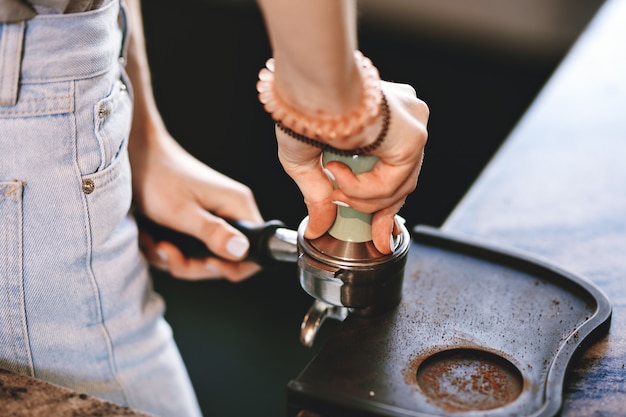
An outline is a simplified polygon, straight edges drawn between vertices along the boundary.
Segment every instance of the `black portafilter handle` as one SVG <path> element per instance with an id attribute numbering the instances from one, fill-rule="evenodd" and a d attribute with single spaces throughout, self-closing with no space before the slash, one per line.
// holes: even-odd
<path id="1" fill-rule="evenodd" d="M 287 259 L 280 259 L 273 251 L 269 242 L 274 239 L 278 229 L 286 229 L 284 223 L 278 220 L 271 220 L 261 224 L 256 224 L 245 221 L 238 221 L 226 219 L 227 222 L 245 235 L 251 244 L 245 260 L 255 262 L 263 267 L 274 265 L 278 262 L 284 261 Z M 149 234 L 155 242 L 167 241 L 173 244 L 179 248 L 185 257 L 203 259 L 209 257 L 219 257 L 211 252 L 204 243 L 204 242 L 192 236 L 172 229 L 159 224 L 140 213 L 134 212 L 135 219 L 140 230 Z"/>

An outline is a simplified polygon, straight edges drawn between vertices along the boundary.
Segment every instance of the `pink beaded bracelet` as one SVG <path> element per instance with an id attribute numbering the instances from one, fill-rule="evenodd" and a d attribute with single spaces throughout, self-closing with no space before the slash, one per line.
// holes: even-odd
<path id="1" fill-rule="evenodd" d="M 391 116 L 389 106 L 383 92 L 381 105 L 382 113 L 382 126 L 380 131 L 374 142 L 366 146 L 355 149 L 350 149 L 348 150 L 335 148 L 327 143 L 322 142 L 298 133 L 289 128 L 285 127 L 280 121 L 276 121 L 276 126 L 287 135 L 295 139 L 314 147 L 320 148 L 323 152 L 331 152 L 343 156 L 350 156 L 369 155 L 380 146 L 387 134 L 389 128 Z"/>
<path id="2" fill-rule="evenodd" d="M 355 51 L 354 56 L 362 78 L 363 93 L 358 107 L 346 115 L 321 115 L 311 116 L 304 114 L 287 103 L 276 93 L 274 83 L 274 59 L 270 58 L 266 63 L 266 67 L 260 70 L 257 87 L 260 102 L 264 105 L 264 109 L 269 113 L 276 122 L 298 134 L 325 141 L 345 138 L 358 133 L 366 126 L 372 123 L 381 111 L 382 96 L 381 81 L 378 71 L 369 58 L 365 57 L 360 51 Z"/>

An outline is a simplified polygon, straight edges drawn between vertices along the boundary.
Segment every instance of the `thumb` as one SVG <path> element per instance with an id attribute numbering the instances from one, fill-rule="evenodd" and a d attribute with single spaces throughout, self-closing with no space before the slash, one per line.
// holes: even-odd
<path id="1" fill-rule="evenodd" d="M 337 206 L 329 201 L 327 200 L 323 202 L 311 203 L 304 202 L 307 206 L 308 214 L 309 218 L 308 219 L 307 227 L 304 233 L 304 237 L 308 239 L 314 239 L 321 236 L 331 228 L 335 220 L 337 212 Z"/>
<path id="2" fill-rule="evenodd" d="M 250 242 L 244 234 L 231 225 L 224 219 L 204 210 L 201 210 L 190 217 L 185 223 L 185 225 L 195 225 L 192 227 L 187 226 L 187 230 L 182 231 L 202 241 L 213 254 L 226 260 L 237 261 L 243 260 L 247 256 L 250 246 Z"/>
<path id="3" fill-rule="evenodd" d="M 210 250 L 218 256 L 226 260 L 237 261 L 243 260 L 248 254 L 250 247 L 250 243 L 246 236 L 227 223 L 222 218 L 218 223 L 209 236 L 199 236 L 206 243 Z"/>

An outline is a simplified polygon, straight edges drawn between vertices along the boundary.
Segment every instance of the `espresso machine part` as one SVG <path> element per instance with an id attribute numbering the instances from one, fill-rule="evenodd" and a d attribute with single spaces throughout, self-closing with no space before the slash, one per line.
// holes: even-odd
<path id="1" fill-rule="evenodd" d="M 303 220 L 296 231 L 286 228 L 282 221 L 272 220 L 260 225 L 234 221 L 228 222 L 249 238 L 251 246 L 246 259 L 254 261 L 263 266 L 269 266 L 278 262 L 297 262 L 299 280 L 303 289 L 315 299 L 302 321 L 300 341 L 306 346 L 311 346 L 321 325 L 328 318 L 342 321 L 350 314 L 368 317 L 389 311 L 400 303 L 406 259 L 410 244 L 410 234 L 402 223 L 401 232 L 395 239 L 395 247 L 391 254 L 381 254 L 372 243 L 372 214 L 363 213 L 348 207 L 338 206 L 337 217 L 332 227 L 323 236 L 311 240 L 304 238 L 308 217 Z M 168 241 L 179 247 L 187 257 L 204 258 L 212 255 L 203 242 L 191 236 L 169 229 L 154 222 L 137 212 L 135 216 L 140 229 L 150 234 L 155 241 Z M 361 155 L 346 156 L 324 151 L 322 160 L 325 165 L 330 161 L 339 161 L 350 167 L 355 174 L 369 171 L 377 161 L 378 157 Z"/>
<path id="2" fill-rule="evenodd" d="M 402 225 L 402 232 L 395 240 L 395 247 L 391 254 L 382 254 L 375 247 L 372 241 L 372 214 L 363 213 L 349 207 L 339 206 L 336 219 L 329 231 L 319 238 L 310 240 L 303 237 L 309 218 L 304 219 L 298 229 L 298 271 L 301 287 L 316 300 L 302 322 L 301 343 L 311 347 L 318 329 L 327 317 L 342 320 L 350 313 L 362 316 L 373 316 L 387 311 L 400 304 L 406 257 L 410 244 L 410 236 L 408 230 Z M 360 155 L 347 156 L 324 151 L 322 161 L 324 165 L 331 161 L 339 161 L 350 167 L 356 175 L 371 170 L 378 160 L 376 156 Z"/>
<path id="3" fill-rule="evenodd" d="M 287 228 L 281 220 L 271 220 L 259 225 L 244 221 L 229 221 L 230 224 L 244 234 L 250 242 L 250 249 L 245 259 L 266 267 L 279 262 L 288 262 L 295 263 L 297 259 L 297 232 Z M 134 215 L 140 230 L 148 233 L 156 242 L 167 241 L 177 246 L 187 258 L 203 259 L 213 255 L 202 241 L 190 235 L 175 231 L 157 223 L 136 211 Z"/>

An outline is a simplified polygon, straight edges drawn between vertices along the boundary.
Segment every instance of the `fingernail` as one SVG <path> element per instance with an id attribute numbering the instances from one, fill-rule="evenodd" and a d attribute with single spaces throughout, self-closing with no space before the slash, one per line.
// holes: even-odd
<path id="1" fill-rule="evenodd" d="M 390 237 L 390 247 L 392 251 L 395 251 L 400 242 L 400 235 L 394 236 L 393 233 Z"/>
<path id="2" fill-rule="evenodd" d="M 167 254 L 162 250 L 157 248 L 156 253 L 160 261 L 165 262 L 167 262 Z"/>
<path id="3" fill-rule="evenodd" d="M 226 245 L 226 249 L 229 253 L 235 257 L 240 258 L 244 256 L 247 252 L 250 245 L 248 240 L 243 237 L 235 236 L 228 241 Z"/>
<path id="4" fill-rule="evenodd" d="M 350 207 L 350 205 L 344 202 L 337 200 L 333 200 L 332 203 L 339 206 L 346 207 Z"/>
<path id="5" fill-rule="evenodd" d="M 331 182 L 335 182 L 335 178 L 332 172 L 329 170 L 325 168 L 323 168 L 323 171 L 327 177 L 328 177 Z"/>
<path id="6" fill-rule="evenodd" d="M 395 218 L 398 222 L 399 224 L 404 225 L 406 224 L 406 219 L 399 215 L 396 215 Z"/>
<path id="7" fill-rule="evenodd" d="M 221 271 L 217 268 L 207 263 L 207 264 L 204 265 L 205 269 L 209 272 L 216 275 L 221 275 Z"/>

